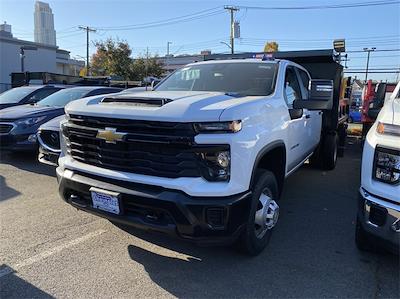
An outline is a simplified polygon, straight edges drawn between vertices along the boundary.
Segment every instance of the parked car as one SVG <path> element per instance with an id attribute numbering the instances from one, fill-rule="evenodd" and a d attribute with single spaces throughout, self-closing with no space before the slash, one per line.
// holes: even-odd
<path id="1" fill-rule="evenodd" d="M 361 121 L 361 116 L 362 114 L 361 109 L 353 109 L 355 110 L 351 110 L 349 114 L 348 122 L 351 123 L 360 123 Z"/>
<path id="2" fill-rule="evenodd" d="M 338 111 L 342 66 L 335 61 L 331 51 L 279 53 L 290 58 L 277 60 L 246 59 L 212 60 L 190 64 L 179 70 L 160 83 L 152 92 L 118 94 L 103 98 L 76 101 L 66 106 L 67 121 L 62 124 L 61 154 L 57 171 L 60 195 L 68 203 L 77 208 L 108 219 L 114 222 L 149 230 L 164 232 L 200 244 L 229 244 L 235 242 L 251 255 L 256 255 L 264 249 L 279 218 L 279 199 L 285 179 L 311 157 L 311 163 L 329 170 L 335 168 L 338 149 Z M 323 79 L 311 80 L 310 72 Z M 302 60 L 307 68 L 300 65 Z"/>
<path id="3" fill-rule="evenodd" d="M 13 88 L 4 92 L 0 94 L 0 109 L 8 108 L 9 107 L 27 104 L 35 103 L 60 90 L 66 87 L 65 86 L 59 85 L 33 85 L 27 86 Z"/>
<path id="4" fill-rule="evenodd" d="M 95 86 L 97 87 L 86 86 L 84 87 L 74 87 L 61 90 L 34 104 L 23 105 L 4 109 L 0 111 L 0 150 L 27 151 L 37 150 L 37 129 L 44 123 L 56 117 L 64 114 L 64 106 L 68 103 L 77 99 L 97 95 L 110 93 L 121 92 L 120 88 L 103 87 Z"/>
<path id="5" fill-rule="evenodd" d="M 400 247 L 400 82 L 399 82 L 390 100 L 386 101 L 383 107 L 379 113 L 374 124 L 368 132 L 364 145 L 362 161 L 361 180 L 361 186 L 359 192 L 359 201 L 356 228 L 355 239 L 358 248 L 362 250 L 375 250 L 381 247 L 384 247 L 399 255 Z M 370 116 L 373 116 L 373 109 L 381 109 L 371 104 L 370 111 Z"/>
<path id="6" fill-rule="evenodd" d="M 37 133 L 37 137 L 39 144 L 39 149 L 38 160 L 42 163 L 54 166 L 58 166 L 58 159 L 61 151 L 60 146 L 60 123 L 65 120 L 65 115 L 61 115 L 47 122 L 40 126 Z"/>

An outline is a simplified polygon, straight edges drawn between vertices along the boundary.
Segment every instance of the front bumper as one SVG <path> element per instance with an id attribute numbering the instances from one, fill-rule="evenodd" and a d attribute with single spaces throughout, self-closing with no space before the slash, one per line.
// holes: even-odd
<path id="1" fill-rule="evenodd" d="M 39 149 L 38 160 L 42 163 L 53 166 L 58 166 L 58 161 L 60 154 L 59 152 L 55 152 L 48 149 L 47 149 L 41 145 L 39 145 Z"/>
<path id="2" fill-rule="evenodd" d="M 234 242 L 239 236 L 244 228 L 250 210 L 251 192 L 245 192 L 237 195 L 222 197 L 196 197 L 190 196 L 180 191 L 130 182 L 104 178 L 90 174 L 64 169 L 57 167 L 57 176 L 59 183 L 59 192 L 64 201 L 79 209 L 122 224 L 146 230 L 156 231 L 176 236 L 182 239 L 189 240 L 202 245 L 225 245 Z M 121 213 L 118 215 L 93 208 L 89 189 L 92 187 L 120 193 L 120 205 Z"/>
<path id="3" fill-rule="evenodd" d="M 400 249 L 400 204 L 394 202 L 374 195 L 368 192 L 364 189 L 360 187 L 358 217 L 365 231 L 374 238 L 380 240 L 383 246 L 398 254 Z"/>
<path id="4" fill-rule="evenodd" d="M 4 151 L 33 151 L 37 150 L 38 146 L 37 139 L 36 141 L 36 136 L 33 132 L 32 134 L 4 134 L 0 135 L 0 149 Z M 30 136 L 32 138 L 29 140 Z"/>

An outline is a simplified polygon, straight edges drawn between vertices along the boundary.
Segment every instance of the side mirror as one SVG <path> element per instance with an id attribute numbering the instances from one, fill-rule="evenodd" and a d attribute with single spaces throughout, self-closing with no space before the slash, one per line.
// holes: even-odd
<path id="1" fill-rule="evenodd" d="M 334 88 L 332 80 L 325 80 L 319 79 L 317 80 L 311 80 L 310 86 L 309 97 L 307 100 L 295 100 L 293 103 L 293 108 L 297 109 L 320 110 L 328 110 L 332 109 L 333 105 L 333 94 Z"/>

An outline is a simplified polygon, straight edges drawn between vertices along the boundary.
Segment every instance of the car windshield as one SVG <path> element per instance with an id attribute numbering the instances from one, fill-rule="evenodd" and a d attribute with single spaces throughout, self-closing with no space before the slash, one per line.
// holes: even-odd
<path id="1" fill-rule="evenodd" d="M 42 106 L 63 107 L 70 102 L 74 100 L 76 100 L 86 96 L 91 90 L 92 89 L 82 88 L 67 88 L 69 89 L 64 89 L 57 92 L 53 94 L 38 102 L 37 105 Z"/>
<path id="2" fill-rule="evenodd" d="M 17 87 L 4 92 L 0 94 L 0 104 L 10 104 L 17 103 L 37 89 L 39 89 L 36 87 Z"/>
<path id="3" fill-rule="evenodd" d="M 230 93 L 236 93 L 245 96 L 265 96 L 271 94 L 274 89 L 274 85 L 277 68 L 277 63 L 238 62 L 220 63 L 212 63 L 193 65 L 187 66 L 178 70 L 155 88 L 156 91 L 212 91 Z"/>

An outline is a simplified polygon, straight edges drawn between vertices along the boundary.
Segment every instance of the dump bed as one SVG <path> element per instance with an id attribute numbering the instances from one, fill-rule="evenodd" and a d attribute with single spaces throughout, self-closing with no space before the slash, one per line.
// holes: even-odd
<path id="1" fill-rule="evenodd" d="M 348 113 L 348 109 L 340 109 L 340 94 L 343 75 L 343 66 L 338 63 L 334 50 L 330 49 L 325 50 L 316 50 L 290 51 L 266 53 L 260 52 L 257 53 L 251 52 L 236 54 L 214 54 L 205 56 L 204 60 L 238 59 L 249 58 L 261 58 L 263 57 L 271 59 L 283 59 L 292 61 L 302 66 L 307 69 L 313 79 L 325 79 L 332 80 L 334 84 L 333 104 L 332 109 L 328 111 L 324 111 L 323 120 L 323 128 L 327 130 L 335 130 L 341 122 L 345 121 L 348 118 L 342 114 Z"/>

